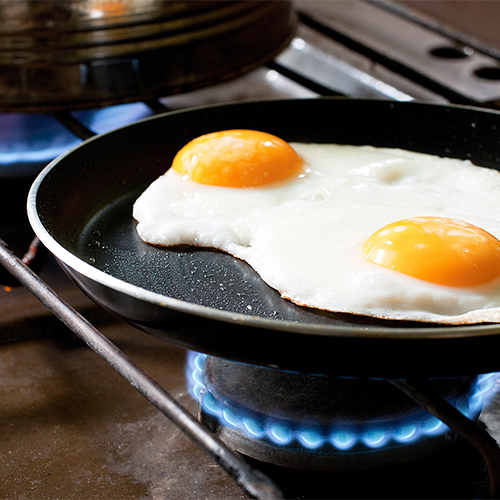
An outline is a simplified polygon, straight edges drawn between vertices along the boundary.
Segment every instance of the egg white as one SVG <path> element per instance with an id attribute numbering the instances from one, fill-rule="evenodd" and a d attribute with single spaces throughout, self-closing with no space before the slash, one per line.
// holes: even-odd
<path id="1" fill-rule="evenodd" d="M 455 324 L 483 322 L 500 322 L 500 285 L 499 281 L 478 287 L 450 287 L 429 283 L 377 265 L 367 260 L 362 253 L 363 242 L 374 232 L 389 223 L 409 217 L 435 216 L 461 219 L 478 226 L 500 239 L 500 172 L 476 166 L 469 162 L 395 149 L 350 146 L 291 143 L 292 147 L 302 156 L 307 167 L 303 174 L 287 183 L 257 188 L 232 188 L 202 185 L 183 178 L 171 169 L 151 184 L 134 204 L 133 215 L 138 222 L 137 232 L 145 242 L 160 246 L 186 244 L 220 249 L 248 262 L 270 286 L 279 291 L 282 296 L 300 305 L 332 311 L 366 315 L 384 318 Z"/>

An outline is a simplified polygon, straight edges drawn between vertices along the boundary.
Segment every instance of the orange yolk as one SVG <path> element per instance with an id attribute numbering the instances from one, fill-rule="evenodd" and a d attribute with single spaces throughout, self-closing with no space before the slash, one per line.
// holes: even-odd
<path id="1" fill-rule="evenodd" d="M 500 277 L 500 241 L 489 233 L 478 227 L 463 221 L 453 219 L 434 217 L 420 217 L 407 219 L 392 223 L 375 232 L 365 243 L 363 249 L 365 257 L 377 264 L 426 281 L 443 285 L 459 287 L 485 284 Z"/>
<path id="2" fill-rule="evenodd" d="M 190 142 L 179 151 L 175 157 L 172 164 L 173 169 L 183 176 L 201 184 L 241 188 L 262 186 L 285 180 L 297 176 L 302 172 L 303 162 L 291 146 L 285 141 L 273 135 L 259 131 L 247 130 L 228 130 L 208 134 L 199 137 Z"/>

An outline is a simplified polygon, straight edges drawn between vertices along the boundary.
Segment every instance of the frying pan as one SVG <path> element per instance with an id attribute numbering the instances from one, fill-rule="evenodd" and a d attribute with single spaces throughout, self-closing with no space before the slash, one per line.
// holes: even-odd
<path id="1" fill-rule="evenodd" d="M 296 306 L 280 298 L 277 292 L 266 286 L 247 264 L 221 252 L 186 248 L 158 249 L 143 243 L 137 236 L 131 210 L 133 202 L 148 185 L 166 170 L 177 150 L 194 137 L 216 130 L 239 128 L 263 130 L 293 141 L 398 147 L 420 152 L 472 160 L 475 164 L 500 169 L 500 113 L 476 108 L 428 104 L 327 98 L 249 102 L 198 108 L 156 116 L 90 139 L 50 163 L 35 180 L 28 197 L 28 215 L 36 234 L 78 286 L 99 305 L 119 318 L 154 336 L 190 349 L 237 361 L 304 372 L 345 376 L 404 378 L 414 376 L 438 377 L 466 375 L 500 370 L 500 326 L 493 324 L 450 326 L 380 320 L 345 314 L 326 313 Z"/>

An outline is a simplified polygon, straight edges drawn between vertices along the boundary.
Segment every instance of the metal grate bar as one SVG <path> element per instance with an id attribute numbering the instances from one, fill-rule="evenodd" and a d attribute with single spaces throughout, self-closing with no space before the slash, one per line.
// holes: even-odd
<path id="1" fill-rule="evenodd" d="M 96 133 L 84 125 L 69 111 L 60 111 L 52 114 L 56 120 L 57 120 L 65 127 L 80 139 L 85 140 L 97 135 Z M 163 113 L 169 111 L 169 108 L 157 99 L 153 99 L 142 101 L 156 114 Z"/>
<path id="2" fill-rule="evenodd" d="M 152 100 L 148 100 L 142 101 L 156 114 L 160 114 L 166 112 L 171 111 L 169 107 L 168 107 L 157 99 L 150 99 Z"/>
<path id="3" fill-rule="evenodd" d="M 68 111 L 62 111 L 60 112 L 53 113 L 54 118 L 56 119 L 64 126 L 76 136 L 83 140 L 90 138 L 97 134 L 85 126 L 76 118 Z"/>
<path id="4" fill-rule="evenodd" d="M 366 57 L 372 61 L 403 77 L 408 79 L 421 86 L 444 97 L 454 104 L 469 105 L 479 105 L 479 103 L 470 99 L 426 76 L 412 68 L 357 41 L 330 26 L 326 26 L 303 11 L 299 11 L 299 18 L 305 25 L 353 51 Z"/>
<path id="5" fill-rule="evenodd" d="M 424 381 L 416 380 L 399 380 L 393 379 L 389 381 L 430 413 L 442 421 L 452 429 L 459 435 L 471 443 L 482 456 L 486 463 L 488 469 L 490 481 L 490 490 L 491 498 L 500 498 L 500 449 L 494 439 L 476 423 L 466 417 L 452 405 L 434 393 L 427 385 Z"/>
<path id="6" fill-rule="evenodd" d="M 331 96 L 345 96 L 343 94 L 325 86 L 313 81 L 306 77 L 297 73 L 294 71 L 274 61 L 266 63 L 266 65 L 268 68 L 276 71 L 285 77 L 320 95 L 324 97 Z"/>

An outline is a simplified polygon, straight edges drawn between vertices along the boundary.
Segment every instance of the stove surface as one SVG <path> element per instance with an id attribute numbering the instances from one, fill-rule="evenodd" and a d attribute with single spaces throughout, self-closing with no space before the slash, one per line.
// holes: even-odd
<path id="1" fill-rule="evenodd" d="M 50 333 L 48 338 L 12 343 L 0 349 L 0 369 L 2 380 L 2 404 L 0 408 L 0 465 L 2 469 L 0 497 L 6 499 L 90 499 L 97 500 L 166 498 L 173 500 L 247 498 L 227 474 L 95 354 L 50 316 L 40 314 L 35 320 Z M 428 458 L 398 466 L 359 472 L 337 473 L 294 471 L 263 464 L 253 463 L 272 478 L 288 498 L 305 499 L 349 498 L 488 498 L 488 476 L 482 460 L 468 444 L 460 442 Z M 183 351 L 122 324 L 82 301 L 77 300 L 95 325 L 192 413 L 196 413 L 196 405 L 187 392 L 183 374 L 185 355 Z M 500 399 L 486 417 L 497 421 Z"/>

